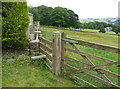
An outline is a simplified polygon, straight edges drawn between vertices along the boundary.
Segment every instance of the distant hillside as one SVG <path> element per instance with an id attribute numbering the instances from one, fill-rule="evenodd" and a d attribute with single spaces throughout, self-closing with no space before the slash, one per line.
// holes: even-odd
<path id="1" fill-rule="evenodd" d="M 80 18 L 80 22 L 82 23 L 95 22 L 95 21 L 108 23 L 114 24 L 118 22 L 118 18 L 87 18 L 83 19 L 85 18 Z"/>

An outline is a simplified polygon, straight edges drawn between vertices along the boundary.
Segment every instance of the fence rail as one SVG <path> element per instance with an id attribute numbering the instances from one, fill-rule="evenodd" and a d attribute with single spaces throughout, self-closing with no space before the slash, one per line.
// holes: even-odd
<path id="1" fill-rule="evenodd" d="M 65 38 L 69 40 L 67 41 L 65 42 L 69 42 L 70 39 L 71 40 L 76 41 L 76 45 L 77 44 L 89 47 L 99 49 L 108 51 L 118 53 L 120 54 L 120 48 L 116 47 L 114 47 L 110 46 L 97 43 L 90 42 L 82 40 L 75 39 L 71 38 Z"/>

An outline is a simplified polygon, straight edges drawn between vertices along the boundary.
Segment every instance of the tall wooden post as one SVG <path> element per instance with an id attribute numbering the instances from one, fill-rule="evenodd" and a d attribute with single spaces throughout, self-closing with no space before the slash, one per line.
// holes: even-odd
<path id="1" fill-rule="evenodd" d="M 52 66 L 52 70 L 54 74 L 55 72 L 55 75 L 57 75 L 61 74 L 61 32 L 57 31 L 53 32 L 53 52 L 51 53 L 53 53 L 52 57 L 53 55 Z"/>
<path id="2" fill-rule="evenodd" d="M 63 66 L 65 61 L 64 58 L 64 57 L 66 53 L 65 47 L 66 43 L 66 42 L 62 40 L 61 43 L 61 69 L 62 67 L 61 73 L 63 74 L 65 70 Z M 66 33 L 63 32 L 61 37 L 63 38 L 61 39 L 66 38 Z"/>

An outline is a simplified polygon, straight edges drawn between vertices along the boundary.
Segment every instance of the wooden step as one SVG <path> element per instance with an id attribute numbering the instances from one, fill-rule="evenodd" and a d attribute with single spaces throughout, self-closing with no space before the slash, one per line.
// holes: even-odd
<path id="1" fill-rule="evenodd" d="M 46 55 L 38 55 L 40 56 L 34 56 L 30 58 L 33 60 L 46 58 Z M 50 54 L 51 56 L 53 55 L 51 54 Z"/>
<path id="2" fill-rule="evenodd" d="M 33 40 L 31 41 L 29 42 L 31 43 L 39 43 L 39 40 Z"/>

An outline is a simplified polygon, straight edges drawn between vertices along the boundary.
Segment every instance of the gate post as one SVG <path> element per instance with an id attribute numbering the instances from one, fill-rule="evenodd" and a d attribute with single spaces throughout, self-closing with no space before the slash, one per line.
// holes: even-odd
<path id="1" fill-rule="evenodd" d="M 53 57 L 52 64 L 52 72 L 56 75 L 62 74 L 61 73 L 61 32 L 57 31 L 53 32 L 53 43 L 52 52 L 53 56 L 52 54 Z"/>
<path id="2" fill-rule="evenodd" d="M 62 42 L 61 40 L 61 69 L 62 67 L 61 73 L 64 74 L 65 70 L 63 64 L 64 66 L 65 59 L 64 58 L 66 54 L 65 45 L 66 47 L 66 42 L 62 40 L 63 39 L 66 38 L 66 33 L 64 32 L 62 32 L 62 37 L 61 35 L 62 39 L 61 38 Z"/>

